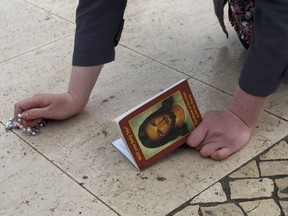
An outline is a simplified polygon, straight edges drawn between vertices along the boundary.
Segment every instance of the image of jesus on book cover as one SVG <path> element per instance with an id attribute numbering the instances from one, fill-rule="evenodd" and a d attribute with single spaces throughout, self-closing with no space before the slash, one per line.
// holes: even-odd
<path id="1" fill-rule="evenodd" d="M 143 153 L 145 158 L 148 159 L 170 145 L 174 143 L 181 138 L 189 133 L 194 127 L 194 125 L 189 114 L 183 99 L 181 93 L 178 91 L 161 102 L 148 109 L 134 118 L 129 121 L 131 127 L 136 138 Z"/>

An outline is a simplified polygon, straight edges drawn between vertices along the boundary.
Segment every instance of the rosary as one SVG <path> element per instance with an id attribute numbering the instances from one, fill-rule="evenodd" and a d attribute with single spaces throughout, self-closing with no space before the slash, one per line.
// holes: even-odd
<path id="1" fill-rule="evenodd" d="M 22 124 L 22 115 L 20 114 L 18 114 L 17 119 L 17 121 L 15 121 L 14 117 L 9 119 L 9 121 L 5 126 L 6 130 L 18 129 L 22 130 L 22 131 L 27 133 L 28 135 L 35 136 L 39 135 L 41 133 L 40 128 L 45 126 L 47 125 L 46 121 L 42 119 L 42 120 L 33 127 L 27 127 L 25 128 Z"/>

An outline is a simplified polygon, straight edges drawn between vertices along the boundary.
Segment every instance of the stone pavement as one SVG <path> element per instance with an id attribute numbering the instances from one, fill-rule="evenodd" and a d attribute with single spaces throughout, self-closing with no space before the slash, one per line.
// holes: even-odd
<path id="1" fill-rule="evenodd" d="M 187 78 L 202 113 L 214 109 L 225 109 L 230 103 L 242 67 L 245 51 L 227 21 L 230 36 L 227 40 L 214 16 L 212 1 L 190 0 L 149 0 L 143 1 L 129 0 L 125 16 L 125 26 L 120 43 L 116 50 L 116 61 L 105 66 L 93 91 L 88 105 L 83 112 L 69 120 L 50 122 L 37 137 L 28 136 L 20 131 L 6 131 L 3 126 L 13 114 L 13 105 L 18 101 L 38 93 L 59 93 L 65 91 L 69 82 L 75 25 L 74 17 L 77 0 L 0 0 L 0 69 L 1 73 L 0 84 L 0 125 L 0 181 L 0 215 L 62 215 L 128 215 L 210 215 L 284 215 L 287 211 L 287 150 L 285 142 L 277 143 L 287 136 L 288 120 L 288 84 L 284 81 L 269 101 L 247 146 L 226 160 L 219 162 L 201 158 L 196 150 L 186 147 L 180 148 L 142 172 L 138 172 L 110 143 L 120 137 L 113 123 L 114 118 L 183 78 Z M 262 209 L 269 206 L 269 211 Z"/>
<path id="2" fill-rule="evenodd" d="M 287 138 L 272 146 L 245 164 L 238 169 L 220 180 L 167 215 L 188 215 L 211 216 L 215 215 L 248 216 L 255 216 L 259 215 L 264 216 L 288 215 L 288 145 Z"/>

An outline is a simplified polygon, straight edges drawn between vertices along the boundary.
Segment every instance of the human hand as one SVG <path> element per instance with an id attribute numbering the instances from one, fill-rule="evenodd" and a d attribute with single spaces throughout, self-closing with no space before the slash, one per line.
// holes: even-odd
<path id="1" fill-rule="evenodd" d="M 191 133 L 187 140 L 188 145 L 195 148 L 200 151 L 201 156 L 206 157 L 210 157 L 215 160 L 222 160 L 228 157 L 239 150 L 247 144 L 250 138 L 252 131 L 238 116 L 229 111 L 209 111 L 204 115 L 203 120 Z"/>
<path id="2" fill-rule="evenodd" d="M 25 127 L 29 126 L 30 127 L 34 126 L 43 119 L 63 120 L 71 117 L 79 113 L 83 109 L 85 105 L 81 104 L 77 101 L 73 95 L 68 92 L 60 94 L 38 94 L 32 97 L 23 100 L 15 104 L 14 109 L 14 118 L 17 119 L 18 114 L 22 114 L 22 125 Z"/>
<path id="3" fill-rule="evenodd" d="M 97 80 L 103 66 L 104 65 L 99 65 L 87 67 L 73 66 L 72 68 L 70 80 L 67 92 L 60 94 L 39 94 L 29 98 L 23 100 L 15 104 L 14 111 L 14 118 L 17 119 L 18 118 L 18 114 L 22 114 L 21 122 L 24 127 L 28 126 L 32 127 L 34 126 L 43 119 L 63 120 L 71 117 L 81 112 L 88 102 L 92 90 Z"/>

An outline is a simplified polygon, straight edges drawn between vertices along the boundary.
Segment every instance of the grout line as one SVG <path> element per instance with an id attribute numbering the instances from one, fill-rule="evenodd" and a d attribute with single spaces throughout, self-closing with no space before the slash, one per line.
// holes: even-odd
<path id="1" fill-rule="evenodd" d="M 29 53 L 37 50 L 48 46 L 54 43 L 70 37 L 74 35 L 75 34 L 70 34 L 72 35 L 69 35 L 59 38 L 55 40 L 39 46 L 25 52 L 19 54 L 15 56 L 9 58 L 2 61 L 0 61 L 0 64 L 6 62 L 7 62 L 14 59 Z"/>
<path id="2" fill-rule="evenodd" d="M 249 201 L 256 201 L 260 199 L 261 200 L 272 199 L 275 201 L 275 196 L 274 198 L 271 194 L 271 197 L 267 197 L 247 198 L 235 199 L 231 199 L 231 193 L 230 189 L 229 182 L 235 181 L 241 179 L 261 179 L 268 178 L 272 180 L 275 185 L 275 179 L 279 178 L 288 177 L 288 174 L 279 175 L 271 176 L 261 176 L 260 167 L 259 168 L 260 157 L 265 154 L 280 143 L 283 140 L 287 142 L 288 136 L 286 136 L 275 143 L 246 162 L 223 177 L 217 180 L 213 183 L 194 196 L 177 207 L 165 215 L 168 216 L 172 216 L 180 212 L 188 206 L 199 205 L 198 213 L 199 215 L 200 216 L 199 212 L 201 212 L 200 208 L 203 207 L 216 206 L 220 204 L 227 203 L 237 203 Z M 220 182 L 221 185 L 224 192 L 226 196 L 226 201 L 222 202 L 215 202 L 199 203 L 195 203 L 191 204 L 194 198 L 201 194 L 203 192 L 210 188 L 218 182 Z M 234 172 L 242 167 L 246 166 L 249 163 L 255 159 L 259 175 L 259 177 L 241 178 L 230 178 L 229 176 Z M 288 198 L 279 198 L 279 203 L 284 200 L 284 201 L 288 200 Z M 285 216 L 283 215 L 282 214 L 283 210 L 281 206 L 281 205 L 276 202 L 277 205 L 281 207 L 281 216 Z M 287 159 L 284 159 L 280 161 L 287 161 Z M 240 206 L 236 206 L 240 207 L 243 212 L 243 210 Z M 275 190 L 274 188 L 274 192 L 275 194 Z"/>
<path id="3" fill-rule="evenodd" d="M 34 51 L 38 49 L 46 46 L 58 41 L 69 37 L 73 35 L 74 35 L 74 33 L 70 35 L 68 35 L 66 36 L 55 40 L 48 43 L 32 49 L 23 53 L 17 55 L 1 61 L 0 60 L 0 64 L 11 60 L 18 57 L 26 54 L 32 51 Z M 40 7 L 26 0 L 21 0 L 35 7 L 51 14 L 54 16 L 55 16 L 70 23 L 70 24 L 74 24 L 75 26 L 75 22 L 72 21 L 58 15 L 50 11 Z"/>
<path id="4" fill-rule="evenodd" d="M 34 150 L 58 169 L 69 178 L 78 185 L 80 186 L 91 195 L 94 197 L 111 210 L 116 214 L 120 216 L 120 215 L 115 209 L 110 206 L 103 200 L 95 194 L 92 191 L 85 187 L 83 185 L 81 182 L 79 182 L 75 179 L 68 173 L 58 165 L 42 153 L 36 148 L 31 144 L 28 142 L 23 138 L 12 130 L 10 131 L 20 139 Z M 0 124 L 2 124 L 5 128 L 5 126 L 0 120 Z"/>
<path id="5" fill-rule="evenodd" d="M 147 56 L 147 55 L 140 52 L 134 49 L 129 47 L 126 45 L 119 43 L 119 45 L 131 51 L 140 55 L 149 59 L 162 65 L 180 73 L 189 77 L 202 83 L 203 84 L 208 85 L 208 86 L 217 90 L 227 95 L 232 96 L 234 96 L 233 95 L 225 91 L 210 84 L 199 79 L 184 72 L 165 63 L 161 62 L 161 61 L 151 57 Z"/>
<path id="6" fill-rule="evenodd" d="M 119 45 L 131 51 L 149 59 L 160 64 L 173 70 L 177 72 L 187 76 L 190 77 L 190 78 L 200 82 L 201 83 L 207 85 L 212 88 L 229 96 L 233 97 L 233 94 L 232 94 L 214 86 L 206 82 L 199 79 L 184 72 L 163 62 L 154 58 L 147 56 L 147 55 L 140 52 L 133 48 L 128 47 L 128 46 L 121 43 L 119 43 Z M 264 112 L 265 112 L 278 118 L 286 122 L 288 122 L 288 119 L 286 119 L 265 109 L 264 108 Z"/>
<path id="7" fill-rule="evenodd" d="M 227 92 L 208 83 L 201 80 L 182 71 L 173 67 L 154 58 L 148 56 L 140 52 L 133 48 L 128 47 L 128 46 L 121 43 L 119 43 L 119 45 L 136 53 L 147 58 L 160 64 L 176 71 L 191 78 L 200 82 L 203 84 L 207 85 L 212 88 L 221 92 L 232 97 L 233 97 L 233 94 Z M 72 24 L 75 24 L 75 22 L 74 22 L 56 14 L 46 9 L 32 3 L 27 0 L 21 0 L 35 7 L 51 14 Z M 265 109 L 264 108 L 264 112 L 268 112 L 267 113 L 279 118 L 284 121 L 288 122 L 288 120 L 284 118 Z M 36 49 L 33 49 L 29 51 L 18 55 L 0 62 L 0 64 L 25 54 L 31 51 L 33 51 Z M 61 39 L 63 39 L 73 35 L 70 35 L 63 38 Z M 58 41 L 57 39 L 56 41 L 50 42 L 52 43 Z M 37 49 L 42 47 L 44 46 L 39 46 L 41 47 L 35 48 Z M 47 45 L 51 43 L 46 44 Z"/>
<path id="8" fill-rule="evenodd" d="M 73 24 L 75 24 L 75 22 L 70 20 L 58 15 L 58 14 L 53 13 L 53 12 L 41 7 L 37 5 L 32 3 L 33 2 L 29 2 L 29 0 L 21 0 L 25 2 L 26 2 L 26 3 L 31 5 L 35 7 L 51 14 L 70 23 Z M 76 9 L 75 10 L 76 12 Z"/>

